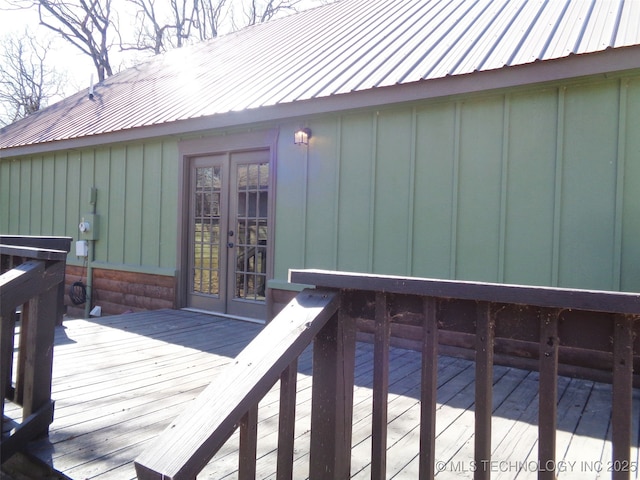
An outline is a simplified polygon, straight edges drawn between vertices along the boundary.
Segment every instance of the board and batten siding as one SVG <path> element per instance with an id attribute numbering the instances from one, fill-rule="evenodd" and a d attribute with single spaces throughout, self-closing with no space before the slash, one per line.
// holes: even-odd
<path id="1" fill-rule="evenodd" d="M 306 119 L 313 133 L 309 148 L 292 145 L 287 131 L 300 124 L 283 127 L 279 140 L 276 203 L 275 278 L 270 284 L 276 289 L 285 284 L 288 268 L 317 268 L 374 273 L 610 290 L 640 291 L 640 77 L 635 76 L 510 91 L 337 116 Z"/>
<path id="2" fill-rule="evenodd" d="M 0 231 L 20 235 L 61 235 L 79 239 L 78 225 L 84 214 L 92 211 L 89 203 L 91 186 L 97 189 L 96 212 L 100 217 L 99 239 L 95 244 L 95 267 L 174 276 L 176 267 L 178 172 L 178 151 L 176 141 L 159 141 L 142 144 L 122 145 L 55 153 L 19 159 L 3 159 L 0 163 Z M 76 257 L 73 247 L 68 260 L 69 265 L 82 265 L 84 260 Z"/>

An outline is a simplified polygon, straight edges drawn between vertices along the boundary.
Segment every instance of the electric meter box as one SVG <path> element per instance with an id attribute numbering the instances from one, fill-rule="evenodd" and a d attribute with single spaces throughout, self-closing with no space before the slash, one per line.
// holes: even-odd
<path id="1" fill-rule="evenodd" d="M 80 234 L 79 235 L 79 239 L 84 240 L 98 240 L 99 224 L 99 215 L 91 213 L 82 214 L 82 218 L 79 227 Z"/>
<path id="2" fill-rule="evenodd" d="M 76 251 L 76 256 L 79 257 L 87 257 L 88 255 L 88 242 L 85 240 L 78 240 L 80 241 L 76 241 L 75 247 Z"/>

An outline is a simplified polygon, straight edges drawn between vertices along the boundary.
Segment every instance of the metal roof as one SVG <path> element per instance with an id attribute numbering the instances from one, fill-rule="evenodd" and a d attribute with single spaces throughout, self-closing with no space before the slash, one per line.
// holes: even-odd
<path id="1" fill-rule="evenodd" d="M 0 150 L 42 143 L 74 139 L 187 120 L 249 111 L 373 90 L 449 78 L 631 46 L 640 44 L 640 0 L 343 0 L 338 2 L 251 27 L 192 46 L 172 51 L 113 76 L 95 86 L 93 100 L 85 90 L 1 130 Z"/>

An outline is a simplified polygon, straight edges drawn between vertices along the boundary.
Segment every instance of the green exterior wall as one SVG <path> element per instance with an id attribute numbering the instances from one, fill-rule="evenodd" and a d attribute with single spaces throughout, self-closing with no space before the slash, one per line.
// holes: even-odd
<path id="1" fill-rule="evenodd" d="M 176 266 L 178 170 L 176 141 L 165 141 L 65 152 L 27 158 L 1 160 L 0 165 L 0 232 L 21 235 L 53 235 L 70 236 L 77 240 L 79 235 L 78 225 L 84 214 L 90 212 L 90 187 L 97 187 L 96 212 L 99 216 L 99 241 L 95 242 L 95 266 L 159 274 L 174 275 Z M 73 250 L 68 259 L 70 264 L 81 265 L 83 261 L 77 258 Z"/>
<path id="2" fill-rule="evenodd" d="M 628 77 L 449 99 L 395 108 L 306 120 L 314 135 L 308 148 L 291 145 L 289 132 L 300 124 L 285 125 L 281 129 L 277 171 L 275 287 L 286 281 L 288 268 L 319 268 L 376 273 L 595 289 L 640 291 L 640 101 L 640 77 Z"/>
<path id="3" fill-rule="evenodd" d="M 292 145 L 293 132 L 301 120 L 254 127 L 280 128 L 276 155 L 275 228 L 274 289 L 285 286 L 289 268 L 314 268 L 457 279 L 640 292 L 640 75 L 436 100 L 381 109 L 305 118 L 313 133 L 309 148 Z M 101 221 L 94 266 L 174 276 L 177 264 L 179 168 L 177 139 L 139 143 L 0 160 L 0 232 L 9 234 L 78 236 L 77 225 L 89 207 L 89 187 L 98 189 L 97 211 Z M 83 262 L 71 254 L 69 262 L 80 266 Z"/>

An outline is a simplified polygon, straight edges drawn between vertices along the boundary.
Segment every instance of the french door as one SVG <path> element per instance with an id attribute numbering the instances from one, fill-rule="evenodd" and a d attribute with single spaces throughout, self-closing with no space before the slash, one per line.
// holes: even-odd
<path id="1" fill-rule="evenodd" d="M 189 264 L 188 301 L 190 307 L 239 316 L 266 320 L 266 288 L 268 257 L 269 198 L 269 150 L 247 151 L 203 156 L 192 158 L 190 166 Z"/>

